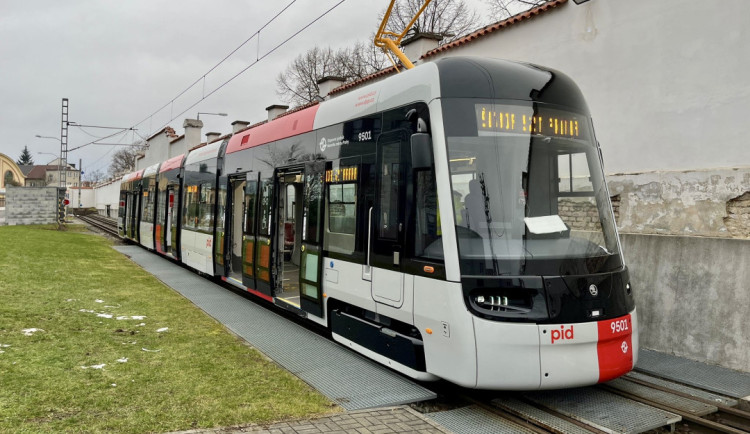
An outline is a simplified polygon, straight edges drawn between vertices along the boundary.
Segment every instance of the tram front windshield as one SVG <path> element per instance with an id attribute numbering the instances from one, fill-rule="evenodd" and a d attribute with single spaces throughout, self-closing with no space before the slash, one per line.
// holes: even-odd
<path id="1" fill-rule="evenodd" d="M 444 100 L 444 114 L 458 246 L 462 275 L 578 275 L 614 271 L 622 267 L 621 255 L 598 151 L 589 117 L 568 111 L 539 104 L 495 101 L 463 100 Z"/>

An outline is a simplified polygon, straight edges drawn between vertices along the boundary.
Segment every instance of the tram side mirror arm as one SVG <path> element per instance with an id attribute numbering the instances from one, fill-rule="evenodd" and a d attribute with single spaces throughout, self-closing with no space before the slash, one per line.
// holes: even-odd
<path id="1" fill-rule="evenodd" d="M 430 169 L 433 165 L 432 147 L 430 134 L 425 133 L 416 133 L 411 136 L 411 148 L 412 170 L 419 170 Z"/>

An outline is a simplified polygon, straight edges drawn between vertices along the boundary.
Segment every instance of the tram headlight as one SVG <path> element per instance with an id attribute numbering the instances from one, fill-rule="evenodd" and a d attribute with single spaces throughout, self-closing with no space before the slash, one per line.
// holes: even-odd
<path id="1" fill-rule="evenodd" d="M 504 296 L 489 296 L 485 297 L 484 295 L 479 295 L 475 297 L 475 302 L 479 305 L 485 307 L 508 307 L 509 303 L 508 297 Z"/>

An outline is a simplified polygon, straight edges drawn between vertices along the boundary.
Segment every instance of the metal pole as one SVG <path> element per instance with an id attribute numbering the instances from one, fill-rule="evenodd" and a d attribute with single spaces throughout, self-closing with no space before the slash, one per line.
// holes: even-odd
<path id="1" fill-rule="evenodd" d="M 81 194 L 82 182 L 81 178 L 82 170 L 82 160 L 83 159 L 79 158 L 79 164 L 78 168 L 79 172 L 78 187 L 78 206 L 80 209 L 81 205 Z"/>
<path id="2" fill-rule="evenodd" d="M 60 158 L 59 165 L 60 169 L 59 173 L 60 177 L 59 188 L 61 192 L 58 194 L 62 197 L 59 200 L 63 202 L 65 198 L 67 171 L 66 172 L 67 162 L 68 125 L 68 98 L 62 98 L 61 130 L 60 141 L 61 145 L 60 152 Z M 65 218 L 65 205 L 61 202 L 60 205 L 60 223 L 63 223 Z"/>

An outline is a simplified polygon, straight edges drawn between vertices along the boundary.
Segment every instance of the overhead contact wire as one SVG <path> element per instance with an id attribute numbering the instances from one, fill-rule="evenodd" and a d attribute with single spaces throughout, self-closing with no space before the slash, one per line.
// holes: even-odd
<path id="1" fill-rule="evenodd" d="M 139 125 L 160 112 L 171 104 L 177 99 L 186 93 L 202 80 L 227 60 L 239 50 L 254 38 L 259 35 L 259 33 L 274 21 L 292 5 L 297 1 L 293 0 L 273 17 L 251 36 L 243 42 L 228 54 L 220 61 L 186 88 L 174 97 L 167 103 L 133 126 Z"/>
<path id="2" fill-rule="evenodd" d="M 340 0 L 339 2 L 313 20 L 300 29 L 282 42 L 277 45 L 255 61 L 230 78 L 196 102 L 188 107 L 186 109 L 170 119 L 164 126 L 178 117 L 189 111 L 201 102 L 215 93 L 261 61 L 276 51 L 295 37 L 324 17 L 347 0 Z"/>

